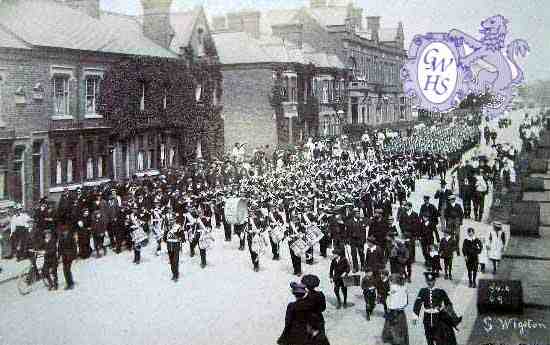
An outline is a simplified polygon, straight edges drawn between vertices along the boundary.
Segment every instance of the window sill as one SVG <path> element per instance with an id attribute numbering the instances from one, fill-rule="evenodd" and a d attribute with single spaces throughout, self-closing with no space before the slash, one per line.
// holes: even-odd
<path id="1" fill-rule="evenodd" d="M 99 119 L 103 118 L 103 116 L 99 114 L 86 114 L 85 117 L 85 119 Z"/>
<path id="2" fill-rule="evenodd" d="M 75 118 L 71 115 L 56 115 L 51 117 L 51 120 L 72 120 Z"/>
<path id="3" fill-rule="evenodd" d="M 80 187 L 81 187 L 81 184 L 77 183 L 76 184 L 72 184 L 58 185 L 54 187 L 49 188 L 49 192 L 52 193 L 56 193 L 63 192 L 65 189 L 66 188 L 69 190 L 75 190 Z"/>

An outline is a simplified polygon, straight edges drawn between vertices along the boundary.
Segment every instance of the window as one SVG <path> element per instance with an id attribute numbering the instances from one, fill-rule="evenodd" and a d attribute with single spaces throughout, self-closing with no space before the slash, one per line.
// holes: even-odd
<path id="1" fill-rule="evenodd" d="M 57 159 L 56 162 L 56 184 L 62 184 L 62 161 L 59 159 Z"/>
<path id="2" fill-rule="evenodd" d="M 144 155 L 143 151 L 139 151 L 137 155 L 137 170 L 140 171 L 144 170 Z"/>
<path id="3" fill-rule="evenodd" d="M 103 177 L 103 157 L 101 156 L 100 155 L 97 159 L 97 177 L 99 178 Z"/>
<path id="4" fill-rule="evenodd" d="M 166 146 L 165 144 L 161 144 L 160 147 L 160 161 L 161 167 L 166 167 Z"/>
<path id="5" fill-rule="evenodd" d="M 69 116 L 70 114 L 69 108 L 70 104 L 69 80 L 69 76 L 65 75 L 59 75 L 54 77 L 54 96 L 55 116 Z"/>
<path id="6" fill-rule="evenodd" d="M 322 101 L 323 103 L 327 103 L 329 98 L 329 80 L 323 80 L 322 83 Z"/>
<path id="7" fill-rule="evenodd" d="M 149 150 L 147 153 L 146 168 L 148 169 L 152 169 L 153 167 L 152 162 L 153 164 L 153 150 Z"/>
<path id="8" fill-rule="evenodd" d="M 72 159 L 68 159 L 67 162 L 67 183 L 72 183 L 73 181 L 73 163 Z"/>
<path id="9" fill-rule="evenodd" d="M 94 176 L 93 171 L 93 159 L 94 158 L 90 157 L 87 159 L 86 170 L 86 178 L 90 180 L 93 179 Z"/>
<path id="10" fill-rule="evenodd" d="M 169 166 L 172 168 L 175 162 L 175 154 L 176 150 L 175 147 L 173 147 L 170 149 L 169 156 Z"/>
<path id="11" fill-rule="evenodd" d="M 100 78 L 96 76 L 90 76 L 86 78 L 86 114 L 97 114 L 97 103 L 99 92 Z"/>
<path id="12" fill-rule="evenodd" d="M 142 83 L 141 87 L 142 91 L 140 99 L 140 111 L 144 111 L 145 109 L 145 83 Z"/>
<path id="13" fill-rule="evenodd" d="M 291 77 L 289 81 L 290 83 L 290 102 L 296 103 L 297 101 L 297 78 L 295 77 Z"/>
<path id="14" fill-rule="evenodd" d="M 195 89 L 195 98 L 196 102 L 200 102 L 202 99 L 202 85 L 198 83 Z"/>
<path id="15" fill-rule="evenodd" d="M 289 89 L 289 77 L 287 76 L 285 76 L 281 87 L 281 95 L 282 101 L 288 101 L 289 99 L 288 91 Z"/>

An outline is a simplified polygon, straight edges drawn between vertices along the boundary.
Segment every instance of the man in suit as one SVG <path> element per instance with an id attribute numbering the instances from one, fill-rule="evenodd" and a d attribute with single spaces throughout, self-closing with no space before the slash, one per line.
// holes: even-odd
<path id="1" fill-rule="evenodd" d="M 437 226 L 439 217 L 440 215 L 438 210 L 430 201 L 430 196 L 426 195 L 424 197 L 424 202 L 421 206 L 419 214 L 419 218 L 422 219 L 427 218 L 432 226 L 435 227 Z M 439 242 L 440 238 L 436 228 L 435 229 L 434 234 L 437 241 Z"/>
<path id="2" fill-rule="evenodd" d="M 438 213 L 440 217 L 440 222 L 441 226 L 440 228 L 442 232 L 446 231 L 446 210 L 449 204 L 449 199 L 453 192 L 446 187 L 446 181 L 442 179 L 441 183 L 441 187 L 435 194 L 434 198 L 438 200 Z"/>
<path id="3" fill-rule="evenodd" d="M 374 276 L 378 277 L 379 272 L 385 268 L 385 264 L 384 249 L 376 244 L 376 239 L 370 235 L 367 240 L 367 248 L 365 254 L 365 271 L 373 271 Z"/>
<path id="4" fill-rule="evenodd" d="M 65 290 L 74 289 L 74 282 L 71 270 L 71 266 L 73 261 L 76 257 L 77 250 L 76 243 L 73 233 L 70 230 L 68 225 L 61 225 L 61 236 L 59 242 L 59 254 L 62 260 L 64 277 L 65 277 L 66 285 Z"/>
<path id="5" fill-rule="evenodd" d="M 453 194 L 450 198 L 450 203 L 445 213 L 446 215 L 447 229 L 450 234 L 454 239 L 457 244 L 456 249 L 457 256 L 460 256 L 459 244 L 460 242 L 460 227 L 463 223 L 464 213 L 462 207 L 456 202 L 456 198 Z"/>
<path id="6" fill-rule="evenodd" d="M 366 224 L 363 219 L 360 218 L 360 209 L 354 209 L 354 213 L 353 217 L 348 220 L 346 225 L 347 229 L 346 232 L 350 238 L 349 237 L 349 241 L 351 248 L 351 254 L 353 266 L 353 272 L 355 273 L 359 271 L 358 265 L 360 262 L 360 270 L 364 271 L 365 265 L 364 252 L 364 248 L 366 240 Z M 356 258 L 359 257 L 359 260 Z"/>

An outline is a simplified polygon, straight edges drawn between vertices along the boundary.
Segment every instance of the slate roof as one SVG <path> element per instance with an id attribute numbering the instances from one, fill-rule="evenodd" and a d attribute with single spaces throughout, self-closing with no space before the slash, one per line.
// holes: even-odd
<path id="1" fill-rule="evenodd" d="M 260 46 L 260 42 L 256 40 L 246 33 L 242 32 L 221 32 L 212 34 L 218 53 L 221 64 L 240 64 L 270 62 L 272 61 L 272 57 Z"/>
<path id="2" fill-rule="evenodd" d="M 41 47 L 53 47 L 89 51 L 135 55 L 176 58 L 177 54 L 158 45 L 143 35 L 140 23 L 133 17 L 106 12 L 102 12 L 99 18 L 92 17 L 83 12 L 71 8 L 65 5 L 49 1 L 0 2 L 0 19 L 1 27 L 32 46 Z"/>
<path id="3" fill-rule="evenodd" d="M 262 36 L 257 40 L 246 33 L 242 32 L 222 32 L 212 34 L 217 48 L 221 64 L 239 64 L 262 63 L 299 63 L 303 64 L 312 63 L 318 67 L 335 68 L 346 68 L 336 55 L 319 52 L 312 52 L 312 48 L 304 45 L 303 49 L 286 45 L 281 38 L 272 36 Z"/>
<path id="4" fill-rule="evenodd" d="M 13 35 L 6 31 L 3 31 L 1 24 L 0 25 L 0 47 L 14 48 L 23 49 L 29 49 L 29 47 L 21 40 L 17 38 Z"/>

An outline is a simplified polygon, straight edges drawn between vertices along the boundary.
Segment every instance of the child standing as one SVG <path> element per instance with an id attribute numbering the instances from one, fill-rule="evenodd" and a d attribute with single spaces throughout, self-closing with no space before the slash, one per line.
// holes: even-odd
<path id="1" fill-rule="evenodd" d="M 387 298 L 389 294 L 390 288 L 390 282 L 389 278 L 390 274 L 387 270 L 383 270 L 380 274 L 380 279 L 378 283 L 377 289 L 378 303 L 383 305 L 384 309 L 384 313 L 387 314 L 388 310 L 387 309 Z"/>
<path id="2" fill-rule="evenodd" d="M 440 242 L 439 251 L 440 256 L 444 261 L 444 268 L 445 274 L 444 279 L 452 280 L 452 270 L 454 253 L 457 245 L 456 241 L 447 230 Z"/>
<path id="3" fill-rule="evenodd" d="M 429 248 L 429 268 L 430 266 L 432 272 L 439 274 L 440 270 L 441 270 L 441 265 L 439 252 L 439 248 L 437 244 L 431 244 Z"/>
<path id="4" fill-rule="evenodd" d="M 376 280 L 374 276 L 372 271 L 368 270 L 363 278 L 361 283 L 361 287 L 363 291 L 363 295 L 365 300 L 366 306 L 366 315 L 367 321 L 370 321 L 370 316 L 375 308 L 376 300 Z"/>

